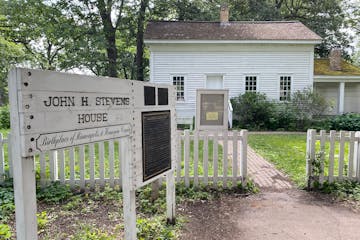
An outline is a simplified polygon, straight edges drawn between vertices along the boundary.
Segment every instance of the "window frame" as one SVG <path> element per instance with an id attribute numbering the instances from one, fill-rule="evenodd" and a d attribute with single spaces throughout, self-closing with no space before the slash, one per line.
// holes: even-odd
<path id="1" fill-rule="evenodd" d="M 181 103 L 186 101 L 186 90 L 185 85 L 186 79 L 186 75 L 182 74 L 171 74 L 171 84 L 176 87 L 176 102 L 180 102 Z M 178 85 L 176 84 L 174 84 L 174 78 L 183 78 L 183 87 L 182 92 L 183 90 L 183 97 L 182 99 L 178 99 Z"/>
<path id="2" fill-rule="evenodd" d="M 291 97 L 293 89 L 293 79 L 294 79 L 292 74 L 284 73 L 278 75 L 278 90 L 279 95 L 278 100 L 281 102 L 287 102 L 291 100 Z M 281 89 L 282 85 L 282 81 L 288 81 L 291 83 L 289 84 L 285 84 L 290 88 L 288 89 Z M 281 99 L 282 97 L 282 93 L 286 91 L 288 91 L 289 92 L 285 95 L 288 95 L 284 98 L 286 99 Z M 288 79 L 283 79 L 281 78 L 290 78 Z"/>
<path id="3" fill-rule="evenodd" d="M 251 92 L 255 92 L 253 93 L 259 92 L 259 74 L 248 73 L 244 75 L 244 93 Z M 245 89 L 247 88 L 247 78 L 250 77 L 255 77 L 255 84 L 256 82 L 255 87 L 257 89 L 253 90 L 249 90 Z"/>

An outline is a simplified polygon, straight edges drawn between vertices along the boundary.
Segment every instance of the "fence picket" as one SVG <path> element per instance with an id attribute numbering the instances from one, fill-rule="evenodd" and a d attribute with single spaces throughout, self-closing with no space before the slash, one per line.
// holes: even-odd
<path id="1" fill-rule="evenodd" d="M 72 146 L 69 150 L 69 163 L 70 175 L 70 179 L 69 183 L 71 187 L 75 186 L 75 148 L 73 147 Z"/>
<path id="2" fill-rule="evenodd" d="M 326 132 L 325 130 L 321 130 L 320 133 L 320 164 L 320 168 L 319 181 L 321 185 L 324 181 L 324 168 L 325 154 L 326 136 Z"/>
<path id="3" fill-rule="evenodd" d="M 226 129 L 223 133 L 223 167 L 223 187 L 227 187 L 227 183 L 228 167 L 228 135 L 229 133 Z"/>
<path id="4" fill-rule="evenodd" d="M 203 181 L 205 185 L 208 185 L 208 136 L 209 138 L 208 133 L 206 130 L 204 133 L 203 150 L 203 180 L 205 181 Z"/>
<path id="5" fill-rule="evenodd" d="M 89 165 L 90 183 L 90 187 L 93 189 L 95 186 L 95 145 L 94 143 L 90 143 L 89 146 Z"/>
<path id="6" fill-rule="evenodd" d="M 13 176 L 13 165 L 12 158 L 13 160 L 12 155 L 12 145 L 10 144 L 11 142 L 11 134 L 9 133 L 7 137 L 8 151 L 8 161 L 9 173 L 9 177 L 12 178 Z"/>
<path id="7" fill-rule="evenodd" d="M 100 142 L 98 143 L 99 149 L 99 172 L 100 178 L 99 183 L 100 181 L 100 186 L 102 186 L 102 188 L 105 184 L 105 157 L 104 142 Z"/>
<path id="8" fill-rule="evenodd" d="M 213 183 L 216 188 L 218 187 L 218 154 L 218 132 L 215 131 L 214 133 L 213 146 Z"/>
<path id="9" fill-rule="evenodd" d="M 345 133 L 344 131 L 340 131 L 340 135 L 339 150 L 339 159 L 338 166 L 339 164 L 338 171 L 338 176 L 339 180 L 342 180 L 343 176 L 344 166 L 344 157 L 345 139 Z"/>
<path id="10" fill-rule="evenodd" d="M 188 187 L 189 187 L 190 183 L 189 178 L 189 174 L 190 156 L 190 141 L 189 130 L 185 130 L 184 148 L 184 165 L 185 171 L 184 169 L 185 182 L 185 186 Z"/>
<path id="11" fill-rule="evenodd" d="M 114 142 L 113 140 L 109 140 L 109 172 L 110 186 L 113 187 L 114 187 L 114 153 L 115 155 L 114 150 Z"/>
<path id="12" fill-rule="evenodd" d="M 355 132 L 351 131 L 350 133 L 349 131 L 349 138 L 350 136 L 349 145 L 348 162 L 348 177 L 351 179 L 354 175 L 354 148 L 355 136 Z"/>
<path id="13" fill-rule="evenodd" d="M 329 172 L 328 170 L 329 177 L 329 181 L 330 183 L 333 182 L 334 178 L 334 162 L 335 144 L 335 137 L 336 131 L 332 130 L 330 132 L 330 142 L 329 159 Z"/>
<path id="14" fill-rule="evenodd" d="M 241 130 L 240 134 L 241 136 L 241 147 L 240 151 L 241 155 L 240 162 L 241 169 L 240 171 L 242 179 L 242 181 L 241 183 L 243 187 L 246 186 L 247 182 L 247 134 L 248 134 L 247 130 Z"/>
<path id="15" fill-rule="evenodd" d="M 181 132 L 178 136 L 177 143 L 177 161 L 176 178 L 176 182 L 180 182 L 181 180 L 181 165 L 183 157 L 182 156 L 182 137 L 181 139 L 182 134 Z"/>
<path id="16" fill-rule="evenodd" d="M 50 179 L 52 183 L 58 179 L 58 175 L 57 160 L 57 151 L 50 151 L 49 154 L 49 161 Z"/>
<path id="17" fill-rule="evenodd" d="M 118 153 L 119 163 L 118 168 L 119 166 L 119 185 L 121 188 L 122 184 L 122 164 L 123 166 L 122 162 L 123 160 L 121 156 L 123 156 L 125 155 L 122 155 L 121 150 L 122 152 L 121 143 L 121 139 L 122 138 L 118 139 Z"/>
<path id="18" fill-rule="evenodd" d="M 59 178 L 61 183 L 65 183 L 65 153 L 64 149 L 60 149 L 59 151 L 58 149 L 58 157 L 60 173 L 58 174 L 60 175 Z"/>
<path id="19" fill-rule="evenodd" d="M 80 184 L 79 184 L 81 189 L 85 189 L 85 147 L 84 145 L 80 145 L 79 148 L 79 167 L 80 173 L 79 171 L 80 179 Z"/>
<path id="20" fill-rule="evenodd" d="M 356 178 L 358 182 L 360 179 L 360 147 L 360 132 L 356 132 L 355 135 L 356 140 L 354 146 L 354 166 L 356 170 Z"/>
<path id="21" fill-rule="evenodd" d="M 0 134 L 0 184 L 3 183 L 4 179 L 5 169 L 5 161 L 3 148 L 4 144 L 3 134 L 1 132 Z"/>
<path id="22" fill-rule="evenodd" d="M 197 130 L 194 134 L 194 186 L 197 187 L 199 183 L 198 172 L 198 168 L 199 150 L 199 135 Z"/>
<path id="23" fill-rule="evenodd" d="M 236 131 L 233 131 L 233 136 L 232 140 L 233 146 L 232 166 L 232 184 L 234 188 L 236 185 L 237 180 L 238 164 L 238 131 L 234 130 Z"/>
<path id="24" fill-rule="evenodd" d="M 40 154 L 39 160 L 40 162 L 40 185 L 41 187 L 45 187 L 46 185 L 46 162 L 45 153 L 43 152 L 41 153 Z"/>

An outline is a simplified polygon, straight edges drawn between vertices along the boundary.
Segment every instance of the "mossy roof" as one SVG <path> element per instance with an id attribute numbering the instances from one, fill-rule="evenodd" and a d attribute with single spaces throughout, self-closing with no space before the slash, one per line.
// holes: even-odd
<path id="1" fill-rule="evenodd" d="M 342 70 L 340 71 L 335 71 L 330 69 L 329 59 L 315 59 L 314 62 L 314 75 L 318 75 L 337 76 L 360 76 L 360 67 L 358 67 L 344 60 L 342 60 Z"/>

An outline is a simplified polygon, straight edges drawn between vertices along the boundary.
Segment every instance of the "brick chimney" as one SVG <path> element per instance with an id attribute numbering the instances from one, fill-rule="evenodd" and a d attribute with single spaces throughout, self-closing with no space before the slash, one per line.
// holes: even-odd
<path id="1" fill-rule="evenodd" d="M 342 69 L 341 63 L 342 61 L 342 52 L 340 48 L 336 48 L 331 50 L 329 55 L 330 69 L 334 71 L 341 71 Z"/>
<path id="2" fill-rule="evenodd" d="M 222 4 L 220 8 L 220 23 L 223 24 L 227 24 L 229 21 L 229 9 L 228 5 L 224 4 Z"/>

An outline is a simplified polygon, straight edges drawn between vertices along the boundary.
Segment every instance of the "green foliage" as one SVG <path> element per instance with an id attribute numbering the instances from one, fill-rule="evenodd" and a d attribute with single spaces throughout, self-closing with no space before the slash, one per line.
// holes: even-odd
<path id="1" fill-rule="evenodd" d="M 11 239 L 12 235 L 11 229 L 9 225 L 5 224 L 1 224 L 0 222 L 0 239 L 5 240 Z"/>
<path id="2" fill-rule="evenodd" d="M 43 212 L 36 214 L 37 218 L 38 229 L 41 231 L 42 230 L 44 230 L 47 225 L 49 221 L 48 218 L 47 213 L 48 212 L 44 211 Z"/>
<path id="3" fill-rule="evenodd" d="M 3 129 L 9 129 L 10 127 L 10 115 L 9 106 L 7 105 L 0 107 L 0 128 Z"/>
<path id="4" fill-rule="evenodd" d="M 345 114 L 333 117 L 328 119 L 328 128 L 334 130 L 341 130 L 356 131 L 360 131 L 360 114 L 350 113 L 346 113 L 348 114 Z"/>
<path id="5" fill-rule="evenodd" d="M 312 171 L 311 176 L 315 176 L 318 177 L 324 171 L 321 168 L 321 164 L 322 158 L 323 158 L 325 153 L 320 151 L 321 152 L 316 153 L 315 155 L 315 159 L 310 159 L 310 160 L 312 167 Z"/>
<path id="6" fill-rule="evenodd" d="M 292 94 L 290 106 L 295 114 L 300 125 L 300 127 L 304 128 L 307 121 L 309 121 L 315 116 L 323 115 L 330 107 L 325 98 L 318 93 L 313 91 L 312 89 L 306 88 L 301 91 L 297 91 Z"/>
<path id="7" fill-rule="evenodd" d="M 37 191 L 37 199 L 41 201 L 43 201 L 50 204 L 54 204 L 63 202 L 73 195 L 72 191 L 68 185 L 61 184 L 60 182 L 55 182 L 45 188 L 38 188 Z"/>
<path id="8" fill-rule="evenodd" d="M 157 216 L 150 219 L 142 218 L 138 218 L 137 221 L 137 228 L 138 230 L 137 235 L 137 239 L 142 240 L 167 240 L 176 239 L 176 234 L 175 227 L 170 225 L 165 224 L 167 223 L 165 218 L 161 216 Z"/>
<path id="9" fill-rule="evenodd" d="M 237 97 L 232 98 L 231 101 L 233 107 L 234 119 L 236 119 L 239 127 L 242 128 L 257 130 L 261 129 L 265 129 L 269 126 L 272 119 L 272 113 L 274 108 L 274 104 L 272 102 L 268 101 L 265 94 L 254 92 L 246 92 L 245 94 L 241 94 Z"/>
<path id="10" fill-rule="evenodd" d="M 11 181 L 6 181 L 8 182 L 5 182 L 4 186 L 0 186 L 0 222 L 7 222 L 12 216 L 15 210 L 14 198 L 14 194 L 13 190 L 12 183 Z"/>
<path id="11" fill-rule="evenodd" d="M 317 190 L 321 192 L 335 196 L 337 199 L 342 200 L 348 199 L 353 200 L 360 201 L 360 184 L 356 182 L 347 180 L 346 181 L 329 183 L 330 182 L 324 182 L 322 186 L 318 185 L 316 187 Z"/>
<path id="12" fill-rule="evenodd" d="M 80 227 L 80 231 L 79 231 L 70 239 L 77 240 L 114 240 L 117 238 L 114 236 L 112 236 L 108 234 L 104 231 L 100 229 L 95 228 L 94 226 L 88 225 L 83 225 Z"/>
<path id="13" fill-rule="evenodd" d="M 280 130 L 303 131 L 312 126 L 314 122 L 314 117 L 324 114 L 329 107 L 329 105 L 323 97 L 310 89 L 306 88 L 301 91 L 297 91 L 292 94 L 290 102 L 275 102 L 267 99 L 265 94 L 248 92 L 232 99 L 231 98 L 234 110 L 234 124 L 241 128 L 245 128 L 253 130 Z"/>

